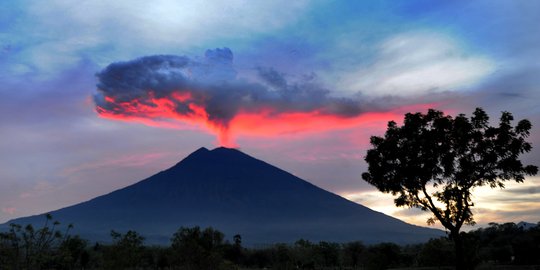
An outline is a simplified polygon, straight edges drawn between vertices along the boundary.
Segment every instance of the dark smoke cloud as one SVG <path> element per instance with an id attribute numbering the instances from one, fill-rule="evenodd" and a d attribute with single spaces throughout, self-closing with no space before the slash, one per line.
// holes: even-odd
<path id="1" fill-rule="evenodd" d="M 96 75 L 99 81 L 97 85 L 98 91 L 94 98 L 98 111 L 121 116 L 136 117 L 152 117 L 144 112 L 126 108 L 123 104 L 135 102 L 151 107 L 159 106 L 154 100 L 165 98 L 172 102 L 174 112 L 182 116 L 189 116 L 195 114 L 194 108 L 204 108 L 209 121 L 226 129 L 231 120 L 240 112 L 249 113 L 269 112 L 276 115 L 291 112 L 315 112 L 343 117 L 356 116 L 363 112 L 365 107 L 358 100 L 332 97 L 329 91 L 316 82 L 316 76 L 312 74 L 292 83 L 287 80 L 286 75 L 272 68 L 260 67 L 256 69 L 259 82 L 250 82 L 237 78 L 237 73 L 233 66 L 233 54 L 229 48 L 207 50 L 203 58 L 190 58 L 185 56 L 165 55 L 148 56 L 125 62 L 112 63 Z M 185 100 L 174 99 L 174 93 L 189 93 L 190 98 Z"/>

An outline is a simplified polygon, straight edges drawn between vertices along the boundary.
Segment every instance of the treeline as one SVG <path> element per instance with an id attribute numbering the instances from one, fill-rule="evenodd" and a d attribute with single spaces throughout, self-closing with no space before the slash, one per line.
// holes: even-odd
<path id="1" fill-rule="evenodd" d="M 443 237 L 420 244 L 401 246 L 391 243 L 383 243 L 372 245 L 365 245 L 359 241 L 342 244 L 323 241 L 316 243 L 305 240 L 299 240 L 292 244 L 276 244 L 261 248 L 247 248 L 242 245 L 241 235 L 234 235 L 230 241 L 226 240 L 224 234 L 212 228 L 182 227 L 173 235 L 169 246 L 148 246 L 144 244 L 145 238 L 134 230 L 123 233 L 112 231 L 110 244 L 93 243 L 70 234 L 71 225 L 61 230 L 58 222 L 53 222 L 52 217 L 48 214 L 43 227 L 36 229 L 30 225 L 24 226 L 12 224 L 8 231 L 0 233 L 0 269 L 127 269 L 299 269 L 381 269 L 411 267 L 437 267 L 452 266 L 454 262 L 453 242 Z M 471 266 L 486 265 L 540 265 L 540 224 L 527 229 L 520 227 L 513 223 L 498 224 L 492 223 L 489 227 L 480 229 L 464 234 L 466 245 L 467 265 Z"/>

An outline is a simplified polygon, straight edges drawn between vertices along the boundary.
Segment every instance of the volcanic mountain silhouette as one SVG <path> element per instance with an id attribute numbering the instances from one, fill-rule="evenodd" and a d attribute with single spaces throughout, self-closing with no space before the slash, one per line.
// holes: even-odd
<path id="1" fill-rule="evenodd" d="M 135 230 L 147 238 L 147 243 L 167 244 L 175 231 L 182 226 L 211 226 L 223 232 L 229 237 L 239 233 L 246 244 L 269 244 L 279 242 L 293 242 L 301 238 L 316 241 L 331 241 L 344 242 L 360 240 L 366 243 L 385 242 L 408 243 L 424 241 L 442 235 L 442 231 L 412 225 L 375 211 L 317 187 L 289 173 L 234 149 L 218 148 L 211 151 L 205 148 L 200 148 L 174 166 L 137 183 L 91 200 L 51 212 L 54 218 L 64 224 L 74 223 L 74 232 L 90 240 L 109 241 L 110 230 L 120 231 Z M 43 225 L 44 217 L 39 215 L 16 219 L 7 223 Z"/>

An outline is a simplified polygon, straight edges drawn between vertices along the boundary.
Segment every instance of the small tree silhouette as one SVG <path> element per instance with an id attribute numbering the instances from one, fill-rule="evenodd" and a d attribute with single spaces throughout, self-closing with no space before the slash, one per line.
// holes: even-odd
<path id="1" fill-rule="evenodd" d="M 192 228 L 181 227 L 173 236 L 171 246 L 175 255 L 176 263 L 185 267 L 188 269 L 219 269 L 223 256 L 223 244 L 224 234 L 210 227 L 201 231 L 199 227 L 197 226 Z"/>
<path id="2" fill-rule="evenodd" d="M 135 231 L 130 230 L 126 233 L 122 234 L 113 230 L 111 231 L 111 235 L 113 242 L 111 246 L 107 248 L 107 252 L 105 258 L 105 263 L 108 268 L 115 269 L 119 269 L 134 268 L 138 266 L 142 260 L 141 260 L 144 249 L 143 243 L 144 241 L 144 237 L 140 235 Z"/>
<path id="3" fill-rule="evenodd" d="M 9 228 L 8 232 L 0 233 L 0 238 L 2 249 L 6 256 L 2 256 L 2 260 L 0 260 L 0 267 L 4 266 L 9 269 L 41 269 L 46 265 L 53 265 L 57 264 L 60 256 L 59 249 L 63 243 L 70 239 L 69 230 L 73 227 L 70 223 L 62 233 L 57 227 L 61 224 L 57 221 L 53 221 L 52 214 L 45 214 L 45 220 L 44 224 L 41 228 L 36 229 L 30 224 L 24 226 L 12 223 Z"/>

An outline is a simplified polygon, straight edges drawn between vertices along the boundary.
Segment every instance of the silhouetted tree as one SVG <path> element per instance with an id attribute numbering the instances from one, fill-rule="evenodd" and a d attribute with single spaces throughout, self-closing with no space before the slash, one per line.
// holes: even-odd
<path id="1" fill-rule="evenodd" d="M 320 266 L 327 267 L 337 266 L 340 264 L 339 259 L 340 249 L 340 245 L 336 243 L 322 241 L 316 246 L 316 250 L 317 256 L 320 259 L 319 264 Z"/>
<path id="2" fill-rule="evenodd" d="M 418 256 L 418 264 L 422 266 L 428 266 L 435 267 L 447 266 L 452 265 L 455 261 L 455 255 L 454 250 L 453 243 L 446 238 L 437 238 L 435 239 L 430 239 L 427 243 L 423 244 L 422 248 Z"/>
<path id="3" fill-rule="evenodd" d="M 181 265 L 188 269 L 219 269 L 223 258 L 223 242 L 224 236 L 221 232 L 210 227 L 201 231 L 199 227 L 198 226 L 191 228 L 181 227 L 173 236 L 171 246 L 173 250 L 176 263 Z"/>
<path id="4" fill-rule="evenodd" d="M 30 224 L 23 226 L 16 224 L 11 224 L 8 231 L 0 234 L 0 247 L 2 247 L 2 251 L 0 251 L 0 255 L 4 255 L 0 261 L 0 268 L 4 267 L 8 269 L 41 269 L 48 265 L 54 265 L 59 256 L 59 248 L 69 237 L 69 231 L 72 227 L 72 225 L 67 226 L 64 232 L 58 229 L 60 222 L 52 220 L 52 215 L 46 213 L 44 225 L 40 228 L 36 229 Z"/>
<path id="5" fill-rule="evenodd" d="M 400 266 L 400 256 L 401 250 L 399 246 L 393 243 L 383 243 L 375 245 L 369 246 L 366 251 L 366 268 L 372 270 L 378 270 L 387 269 L 392 267 L 396 267 Z"/>
<path id="6" fill-rule="evenodd" d="M 269 267 L 272 263 L 272 253 L 270 249 L 250 249 L 252 250 L 247 250 L 246 254 L 246 258 L 245 265 L 249 267 L 259 268 L 260 269 Z"/>
<path id="7" fill-rule="evenodd" d="M 87 241 L 82 239 L 78 236 L 74 236 L 72 237 L 67 237 L 60 245 L 58 251 L 58 255 L 57 259 L 55 263 L 55 269 L 73 269 L 80 268 L 85 269 L 89 262 L 89 254 L 87 250 Z"/>
<path id="8" fill-rule="evenodd" d="M 529 265 L 540 264 L 540 257 L 537 255 L 540 254 L 540 226 L 535 226 L 525 229 L 513 223 L 506 223 L 502 224 L 494 223 L 490 223 L 489 227 L 483 228 L 469 232 L 469 234 L 474 236 L 478 242 L 478 252 L 479 260 L 494 264 L 506 264 Z"/>
<path id="9" fill-rule="evenodd" d="M 291 250 L 290 249 L 288 245 L 284 244 L 276 244 L 272 250 L 272 269 L 284 269 L 282 270 L 288 269 L 292 269 L 296 268 L 296 265 L 292 256 Z"/>
<path id="10" fill-rule="evenodd" d="M 227 243 L 225 246 L 225 250 L 224 254 L 225 258 L 226 259 L 233 263 L 237 265 L 242 263 L 243 261 L 244 254 L 244 250 L 242 246 L 242 240 L 241 235 L 237 234 L 233 236 L 233 244 L 231 245 Z"/>
<path id="11" fill-rule="evenodd" d="M 343 249 L 343 258 L 344 264 L 350 266 L 354 269 L 364 264 L 364 262 L 363 258 L 366 248 L 361 241 L 356 241 L 356 242 L 352 242 L 344 244 Z"/>
<path id="12" fill-rule="evenodd" d="M 508 112 L 503 112 L 498 127 L 492 127 L 488 125 L 489 118 L 483 109 L 477 108 L 469 120 L 463 113 L 453 118 L 431 108 L 427 114 L 417 113 L 406 113 L 403 125 L 399 126 L 393 121 L 389 122 L 384 137 L 373 136 L 370 141 L 373 147 L 367 153 L 365 159 L 369 166 L 368 171 L 362 175 L 363 179 L 383 192 L 396 195 L 395 202 L 397 206 L 416 207 L 434 214 L 427 220 L 428 224 L 432 224 L 437 220 L 450 231 L 450 237 L 455 242 L 456 262 L 456 269 L 465 269 L 462 238 L 460 231 L 463 224 L 474 224 L 471 195 L 473 188 L 487 185 L 493 188 L 505 186 L 505 181 L 513 180 L 523 182 L 525 175 L 535 175 L 539 169 L 533 165 L 524 166 L 518 158 L 520 154 L 529 152 L 533 146 L 525 140 L 529 135 L 531 124 L 528 120 L 520 120 L 516 126 L 512 126 L 513 116 Z"/>
<path id="13" fill-rule="evenodd" d="M 119 269 L 134 268 L 141 265 L 144 248 L 143 244 L 144 240 L 144 237 L 140 235 L 135 231 L 130 230 L 126 233 L 122 234 L 113 230 L 111 232 L 111 236 L 113 241 L 112 245 L 104 249 L 104 255 L 105 267 L 108 269 Z"/>
<path id="14" fill-rule="evenodd" d="M 316 260 L 318 259 L 315 249 L 315 244 L 314 244 L 308 240 L 300 239 L 294 243 L 292 250 L 292 254 L 294 258 L 296 266 L 300 269 L 315 269 Z"/>

